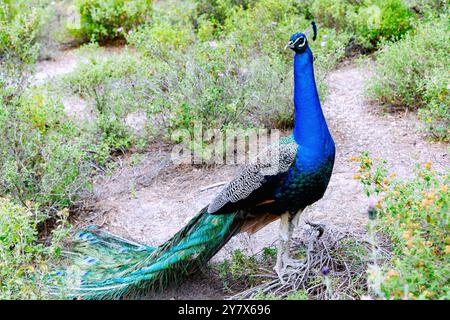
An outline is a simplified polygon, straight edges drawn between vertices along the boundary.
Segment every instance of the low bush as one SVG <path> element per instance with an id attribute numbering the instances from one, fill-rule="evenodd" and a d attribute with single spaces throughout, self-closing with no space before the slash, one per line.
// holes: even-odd
<path id="1" fill-rule="evenodd" d="M 45 22 L 46 11 L 41 1 L 36 0 L 30 1 L 22 1 L 24 0 L 15 1 L 7 0 L 0 3 L 0 61 L 7 59 L 15 59 L 22 63 L 29 64 L 35 62 L 38 56 L 40 47 L 39 40 L 41 29 Z"/>
<path id="2" fill-rule="evenodd" d="M 249 6 L 257 2 L 257 0 L 214 0 L 210 1 L 206 0 L 198 0 L 196 8 L 196 17 L 205 18 L 210 21 L 213 22 L 216 27 L 219 27 L 223 25 L 226 19 L 230 16 L 231 12 L 237 8 L 241 8 L 245 10 L 249 8 Z"/>
<path id="3" fill-rule="evenodd" d="M 312 17 L 321 25 L 341 31 L 349 31 L 351 28 L 351 22 L 358 9 L 359 5 L 358 6 L 359 1 L 343 0 L 307 0 L 307 8 Z"/>
<path id="4" fill-rule="evenodd" d="M 385 162 L 371 159 L 366 152 L 360 157 L 353 159 L 360 163 L 359 173 L 354 177 L 360 180 L 369 196 L 378 197 L 375 206 L 376 214 L 373 227 L 374 231 L 388 236 L 391 241 L 391 259 L 387 264 L 379 265 L 373 262 L 369 269 L 368 277 L 371 293 L 381 298 L 392 299 L 450 299 L 450 293 L 448 285 L 450 274 L 448 267 L 450 254 L 449 211 L 449 193 L 450 175 L 446 174 L 437 174 L 432 168 L 432 163 L 428 162 L 419 167 L 414 177 L 409 180 L 400 180 L 395 178 L 395 174 L 387 171 Z"/>
<path id="5" fill-rule="evenodd" d="M 448 1 L 446 0 L 408 0 L 406 3 L 408 4 L 410 8 L 424 16 L 433 16 L 440 13 L 444 13 L 448 8 Z"/>
<path id="6" fill-rule="evenodd" d="M 4 300 L 17 299 L 37 299 L 50 298 L 46 289 L 46 275 L 51 269 L 52 261 L 60 256 L 61 248 L 61 240 L 67 235 L 69 230 L 66 223 L 67 212 L 63 211 L 59 213 L 59 223 L 52 233 L 52 240 L 48 242 L 48 246 L 41 243 L 38 238 L 37 227 L 38 223 L 42 222 L 47 217 L 34 209 L 29 209 L 21 205 L 16 204 L 10 199 L 4 197 L 0 197 L 0 299 Z"/>
<path id="7" fill-rule="evenodd" d="M 131 1 L 123 0 L 76 0 L 76 4 L 78 8 L 80 16 L 80 27 L 71 27 L 71 33 L 76 36 L 88 41 L 106 41 L 124 38 L 127 33 L 134 28 L 150 19 L 152 10 L 152 0 L 135 0 Z"/>
<path id="8" fill-rule="evenodd" d="M 238 248 L 232 252 L 230 259 L 225 260 L 216 266 L 219 273 L 219 277 L 222 279 L 224 287 L 227 291 L 233 292 L 236 288 L 242 286 L 246 287 L 254 285 L 258 280 L 255 276 L 258 272 L 259 268 L 257 259 L 253 256 L 248 256 L 240 250 Z"/>
<path id="9" fill-rule="evenodd" d="M 85 133 L 66 117 L 61 105 L 39 94 L 28 92 L 13 102 L 7 102 L 0 100 L 0 139 L 5 142 L 0 147 L 0 194 L 9 194 L 19 203 L 25 203 L 30 202 L 39 207 L 45 208 L 53 212 L 72 204 L 88 185 L 87 177 L 90 171 L 89 160 L 94 158 L 91 152 L 96 152 L 96 143 L 92 144 L 94 139 L 87 137 Z"/>
<path id="10" fill-rule="evenodd" d="M 127 114 L 146 107 L 148 99 L 142 92 L 145 87 L 144 79 L 138 75 L 145 75 L 145 70 L 137 70 L 143 67 L 132 54 L 125 53 L 119 56 L 115 56 L 102 60 L 92 56 L 89 62 L 81 64 L 71 73 L 62 77 L 57 86 L 60 92 L 71 92 L 93 103 L 95 114 L 95 122 L 91 124 L 92 130 L 97 131 L 101 138 L 101 142 L 111 153 L 120 150 L 125 151 L 135 144 L 138 139 L 124 121 Z M 100 50 L 96 46 L 94 50 Z"/>
<path id="11" fill-rule="evenodd" d="M 87 178 L 91 171 L 90 166 L 90 161 L 104 161 L 107 157 L 95 135 L 77 125 L 67 117 L 60 102 L 31 87 L 29 81 L 30 70 L 33 66 L 32 61 L 9 59 L 1 60 L 0 97 L 0 140 L 4 143 L 0 144 L 0 194 L 9 195 L 17 203 L 24 205 L 30 203 L 40 208 L 47 213 L 51 214 L 74 203 L 82 191 L 90 185 Z"/>
<path id="12" fill-rule="evenodd" d="M 449 80 L 448 71 L 448 62 L 450 58 L 449 42 L 450 36 L 448 25 L 448 15 L 438 18 L 418 26 L 416 31 L 409 34 L 402 40 L 398 42 L 391 42 L 378 54 L 374 77 L 366 82 L 367 95 L 387 106 L 411 109 L 421 109 L 421 117 L 426 121 L 428 130 L 436 139 L 448 141 L 449 135 L 450 116 L 447 109 L 449 104 L 448 87 Z"/>
<path id="13" fill-rule="evenodd" d="M 434 140 L 443 141 L 450 141 L 450 115 L 449 108 L 450 102 L 449 89 L 449 78 L 448 74 L 443 73 L 441 69 L 437 69 L 429 77 L 424 85 L 423 99 L 424 107 L 419 109 L 419 116 L 425 124 L 425 129 L 431 136 Z"/>
<path id="14" fill-rule="evenodd" d="M 415 19 L 415 15 L 404 0 L 368 0 L 362 1 L 340 0 L 336 1 L 326 0 L 310 0 L 307 7 L 312 17 L 321 25 L 341 31 L 345 31 L 353 35 L 358 45 L 365 49 L 371 49 L 376 48 L 381 45 L 383 41 L 400 38 L 410 30 Z"/>
<path id="15" fill-rule="evenodd" d="M 403 0 L 372 0 L 366 2 L 358 8 L 357 12 L 351 20 L 353 24 L 354 31 L 358 42 L 365 47 L 376 47 L 385 40 L 396 40 L 404 36 L 408 31 L 412 29 L 412 24 L 414 17 L 413 13 Z"/>

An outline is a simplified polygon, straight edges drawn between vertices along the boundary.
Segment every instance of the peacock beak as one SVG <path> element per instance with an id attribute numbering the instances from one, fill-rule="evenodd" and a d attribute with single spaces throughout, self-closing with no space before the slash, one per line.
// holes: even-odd
<path id="1" fill-rule="evenodd" d="M 292 50 L 293 46 L 294 43 L 291 39 L 284 48 L 285 51 L 287 48 L 291 48 Z"/>

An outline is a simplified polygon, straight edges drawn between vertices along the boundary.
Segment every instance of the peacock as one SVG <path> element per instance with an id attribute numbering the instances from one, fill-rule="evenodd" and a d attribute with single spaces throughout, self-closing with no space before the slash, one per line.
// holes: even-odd
<path id="1" fill-rule="evenodd" d="M 235 235 L 242 232 L 254 233 L 275 220 L 280 219 L 277 260 L 274 268 L 281 280 L 300 263 L 289 256 L 289 245 L 293 231 L 298 224 L 300 215 L 305 208 L 322 198 L 326 190 L 332 173 L 335 157 L 335 145 L 322 111 L 314 76 L 313 55 L 308 43 L 307 36 L 312 29 L 314 41 L 317 35 L 317 29 L 314 21 L 307 31 L 293 34 L 286 47 L 294 51 L 294 127 L 290 135 L 271 145 L 251 163 L 242 168 L 233 180 L 223 187 L 217 196 L 168 241 L 157 247 L 152 247 L 127 240 L 101 230 L 94 226 L 79 231 L 75 236 L 69 251 L 64 252 L 66 262 L 62 268 L 52 274 L 51 288 L 53 293 L 63 294 L 68 298 L 91 299 L 110 299 L 137 296 L 178 284 L 189 275 L 205 267 L 206 263 Z"/>

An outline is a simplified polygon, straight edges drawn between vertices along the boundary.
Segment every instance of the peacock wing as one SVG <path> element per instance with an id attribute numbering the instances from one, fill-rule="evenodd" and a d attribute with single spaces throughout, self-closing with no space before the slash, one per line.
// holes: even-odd
<path id="1" fill-rule="evenodd" d="M 208 206 L 208 213 L 213 214 L 219 214 L 228 212 L 231 206 L 235 210 L 244 209 L 250 205 L 256 205 L 259 203 L 249 203 L 245 200 L 254 199 L 258 199 L 258 202 L 265 201 L 271 201 L 270 193 L 266 193 L 268 185 L 277 185 L 274 179 L 282 173 L 287 172 L 294 162 L 297 152 L 298 144 L 291 138 L 284 138 L 280 142 L 270 146 L 260 154 L 256 158 L 252 163 L 244 167 L 235 178 L 224 187 Z"/>

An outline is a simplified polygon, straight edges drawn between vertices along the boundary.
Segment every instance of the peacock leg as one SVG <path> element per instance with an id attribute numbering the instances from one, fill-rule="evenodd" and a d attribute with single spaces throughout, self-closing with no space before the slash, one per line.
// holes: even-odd
<path id="1" fill-rule="evenodd" d="M 305 224 L 309 226 L 311 229 L 311 231 L 315 231 L 317 232 L 316 237 L 318 239 L 320 239 L 322 236 L 325 230 L 325 225 L 323 224 L 317 223 L 313 223 L 307 220 Z"/>
<path id="2" fill-rule="evenodd" d="M 300 212 L 292 219 L 290 213 L 284 213 L 281 217 L 280 222 L 279 237 L 277 255 L 277 261 L 274 269 L 278 276 L 281 281 L 284 282 L 283 278 L 288 272 L 288 268 L 296 269 L 302 266 L 303 262 L 292 259 L 289 254 L 289 247 L 293 232 L 294 228 L 298 222 L 298 217 L 301 212 Z"/>

